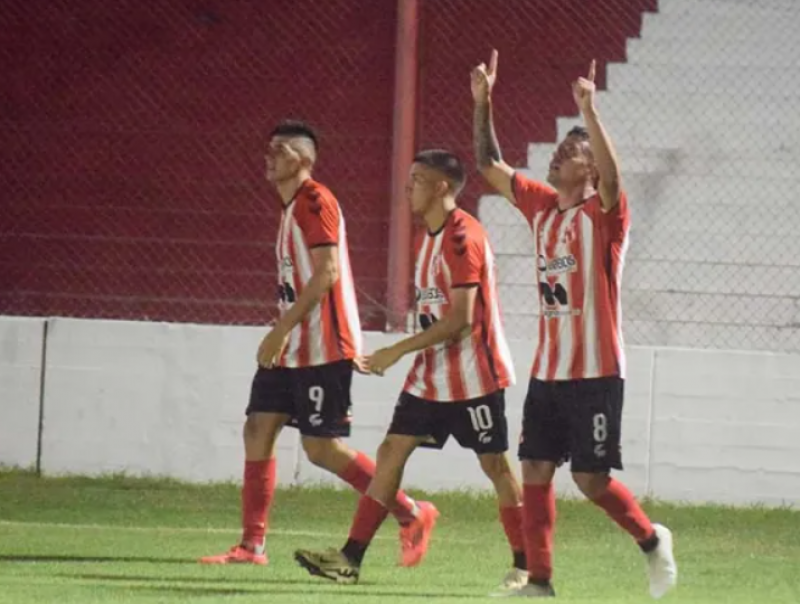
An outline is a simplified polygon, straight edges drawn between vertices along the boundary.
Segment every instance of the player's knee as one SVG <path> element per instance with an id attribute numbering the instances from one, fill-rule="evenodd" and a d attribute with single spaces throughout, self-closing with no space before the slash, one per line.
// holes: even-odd
<path id="1" fill-rule="evenodd" d="M 379 446 L 376 461 L 382 465 L 387 464 L 395 465 L 398 455 L 398 448 L 394 442 L 390 439 L 385 439 Z"/>
<path id="2" fill-rule="evenodd" d="M 483 471 L 488 478 L 494 482 L 512 475 L 510 465 L 507 456 L 502 454 L 485 454 L 479 456 L 480 465 Z"/>
<path id="3" fill-rule="evenodd" d="M 524 483 L 532 485 L 546 485 L 552 482 L 557 465 L 551 461 L 528 460 L 522 460 L 522 474 Z"/>
<path id="4" fill-rule="evenodd" d="M 591 500 L 598 499 L 606 490 L 610 479 L 608 473 L 580 473 L 576 472 L 572 474 L 575 483 L 584 496 Z"/>
<path id="5" fill-rule="evenodd" d="M 264 422 L 259 420 L 258 416 L 254 414 L 247 416 L 243 429 L 243 437 L 246 444 L 257 443 L 263 441 L 267 436 L 268 431 Z"/>
<path id="6" fill-rule="evenodd" d="M 390 436 L 384 439 L 378 449 L 377 456 L 377 463 L 379 467 L 394 467 L 403 465 L 408 456 L 407 447 Z"/>
<path id="7" fill-rule="evenodd" d="M 302 445 L 307 458 L 313 465 L 323 468 L 326 468 L 328 461 L 332 458 L 332 453 L 337 444 L 335 439 L 325 438 L 310 438 L 304 437 L 302 440 Z"/>

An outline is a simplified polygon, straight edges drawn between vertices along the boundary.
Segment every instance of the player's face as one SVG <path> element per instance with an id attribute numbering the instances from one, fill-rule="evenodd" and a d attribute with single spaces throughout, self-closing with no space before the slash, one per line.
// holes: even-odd
<path id="1" fill-rule="evenodd" d="M 276 184 L 293 178 L 301 168 L 301 163 L 297 155 L 291 152 L 291 139 L 286 137 L 276 136 L 271 139 L 265 154 L 266 166 L 266 179 L 271 183 Z"/>
<path id="2" fill-rule="evenodd" d="M 547 181 L 556 188 L 563 187 L 568 188 L 581 185 L 592 178 L 593 170 L 593 161 L 588 150 L 588 143 L 576 137 L 566 137 L 554 152 L 550 163 Z"/>
<path id="3" fill-rule="evenodd" d="M 437 198 L 441 198 L 448 188 L 448 184 L 439 173 L 422 164 L 414 163 L 411 167 L 408 180 L 405 189 L 406 195 L 411 207 L 412 213 L 416 215 L 423 215 L 427 213 Z"/>

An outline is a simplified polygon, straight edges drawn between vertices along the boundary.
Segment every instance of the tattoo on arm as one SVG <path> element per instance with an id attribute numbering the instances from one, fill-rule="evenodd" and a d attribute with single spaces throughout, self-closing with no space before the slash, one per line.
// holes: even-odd
<path id="1" fill-rule="evenodd" d="M 501 161 L 502 157 L 500 152 L 499 145 L 494 128 L 490 103 L 476 103 L 474 110 L 474 146 L 475 155 L 479 168 L 490 167 L 492 163 Z"/>

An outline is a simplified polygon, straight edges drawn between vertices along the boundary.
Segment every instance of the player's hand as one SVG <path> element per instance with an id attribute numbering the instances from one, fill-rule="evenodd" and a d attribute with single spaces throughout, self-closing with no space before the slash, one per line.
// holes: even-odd
<path id="1" fill-rule="evenodd" d="M 474 100 L 477 103 L 488 102 L 491 95 L 492 90 L 497 78 L 498 54 L 497 50 L 493 49 L 488 68 L 484 62 L 474 68 L 471 73 L 471 88 Z"/>
<path id="2" fill-rule="evenodd" d="M 363 356 L 355 356 L 352 361 L 354 369 L 359 373 L 365 375 L 370 375 L 369 365 L 367 357 Z"/>
<path id="3" fill-rule="evenodd" d="M 587 77 L 579 77 L 573 84 L 573 95 L 576 103 L 581 112 L 584 113 L 594 110 L 594 104 L 596 89 L 595 81 L 596 65 L 596 61 L 592 60 Z"/>
<path id="4" fill-rule="evenodd" d="M 272 368 L 278 365 L 281 356 L 288 342 L 288 335 L 278 323 L 264 338 L 258 348 L 257 361 L 260 366 L 267 368 Z"/>
<path id="5" fill-rule="evenodd" d="M 395 347 L 386 347 L 378 350 L 367 358 L 368 367 L 371 374 L 383 376 L 384 372 L 399 361 L 402 355 Z"/>

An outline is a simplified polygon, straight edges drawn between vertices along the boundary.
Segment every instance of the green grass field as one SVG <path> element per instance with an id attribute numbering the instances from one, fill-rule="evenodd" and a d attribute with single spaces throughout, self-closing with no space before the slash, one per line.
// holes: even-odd
<path id="1" fill-rule="evenodd" d="M 323 489 L 288 489 L 279 491 L 274 506 L 268 548 L 272 564 L 267 567 L 203 567 L 194 562 L 198 556 L 224 550 L 238 538 L 238 489 L 232 485 L 192 486 L 170 481 L 123 478 L 92 479 L 82 478 L 41 479 L 25 472 L 1 471 L 0 476 L 0 602 L 17 604 L 197 601 L 201 602 L 359 603 L 464 602 L 493 601 L 486 597 L 511 564 L 493 498 L 462 493 L 437 494 L 433 498 L 442 513 L 427 560 L 415 570 L 395 567 L 397 547 L 395 526 L 388 521 L 365 561 L 360 585 L 344 587 L 308 576 L 291 558 L 295 547 L 340 545 L 346 535 L 357 498 L 352 492 Z M 787 510 L 737 510 L 715 507 L 687 507 L 647 504 L 650 515 L 674 529 L 680 573 L 679 588 L 664 600 L 691 603 L 800 603 L 800 513 Z M 630 540 L 597 510 L 584 502 L 560 501 L 557 536 L 555 585 L 561 602 L 628 603 L 649 601 L 642 557 Z"/>

